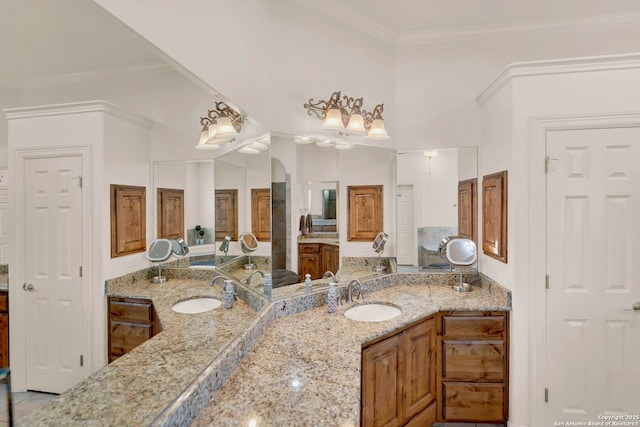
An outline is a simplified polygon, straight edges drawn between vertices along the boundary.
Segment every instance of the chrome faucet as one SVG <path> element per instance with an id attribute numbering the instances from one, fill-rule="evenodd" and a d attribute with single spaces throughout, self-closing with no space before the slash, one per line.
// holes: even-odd
<path id="1" fill-rule="evenodd" d="M 258 270 L 255 271 L 249 275 L 245 282 L 246 285 L 250 285 L 251 280 L 254 275 L 258 273 L 263 277 L 264 279 L 265 275 L 262 271 Z"/>
<path id="2" fill-rule="evenodd" d="M 326 271 L 323 276 L 323 279 L 328 279 L 326 278 L 331 277 L 332 281 L 332 282 L 337 283 L 336 277 L 335 277 L 334 273 L 330 271 Z"/>
<path id="3" fill-rule="evenodd" d="M 217 276 L 211 281 L 210 286 L 214 286 L 216 282 L 218 279 L 222 279 L 224 281 L 226 278 L 224 276 L 220 275 L 221 276 Z M 222 291 L 224 291 L 225 287 L 224 283 L 220 286 L 222 286 Z"/>
<path id="4" fill-rule="evenodd" d="M 353 302 L 352 293 L 352 285 L 356 283 L 358 290 L 358 294 L 357 299 L 360 300 L 364 300 L 364 287 L 361 282 L 357 279 L 352 279 L 349 283 L 347 287 L 348 291 L 347 299 L 347 303 L 351 303 Z"/>

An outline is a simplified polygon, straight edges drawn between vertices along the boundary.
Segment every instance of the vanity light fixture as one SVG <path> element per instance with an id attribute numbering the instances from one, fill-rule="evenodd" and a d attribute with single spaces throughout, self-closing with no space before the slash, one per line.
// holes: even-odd
<path id="1" fill-rule="evenodd" d="M 372 112 L 368 112 L 362 108 L 363 104 L 363 98 L 354 98 L 346 95 L 342 96 L 340 90 L 331 94 L 329 100 L 321 100 L 314 102 L 312 97 L 304 106 L 308 111 L 309 115 L 314 114 L 323 121 L 322 129 L 341 131 L 346 135 L 365 135 L 370 138 L 381 140 L 389 139 L 389 135 L 387 134 L 382 116 L 383 108 L 383 104 L 379 104 L 375 106 Z"/>
<path id="2" fill-rule="evenodd" d="M 216 149 L 220 148 L 220 143 L 227 141 L 238 135 L 244 123 L 245 117 L 240 113 L 222 101 L 215 101 L 215 110 L 208 110 L 207 116 L 199 118 L 202 129 L 199 142 L 196 149 Z"/>
<path id="3" fill-rule="evenodd" d="M 347 150 L 354 149 L 356 145 L 346 142 L 341 139 L 333 139 L 325 137 L 317 136 L 303 135 L 305 136 L 297 135 L 294 138 L 294 142 L 301 145 L 314 144 L 319 147 L 326 148 L 333 147 L 339 150 Z"/>

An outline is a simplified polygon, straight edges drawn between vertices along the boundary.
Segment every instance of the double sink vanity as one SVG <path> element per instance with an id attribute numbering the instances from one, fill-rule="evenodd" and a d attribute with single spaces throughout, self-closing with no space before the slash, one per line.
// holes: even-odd
<path id="1" fill-rule="evenodd" d="M 148 317 L 138 330 L 144 339 L 134 348 L 123 351 L 125 340 L 115 337 L 110 342 L 110 354 L 118 353 L 113 362 L 20 421 L 24 425 L 239 425 L 244 426 L 315 425 L 360 425 L 382 425 L 392 421 L 399 425 L 430 425 L 436 421 L 506 422 L 508 402 L 508 314 L 511 304 L 509 291 L 479 273 L 464 278 L 473 283 L 472 292 L 458 293 L 450 288 L 458 276 L 445 273 L 401 273 L 379 274 L 362 281 L 366 299 L 347 304 L 347 282 L 340 281 L 338 288 L 342 302 L 335 313 L 327 314 L 326 289 L 269 300 L 254 288 L 234 279 L 237 298 L 230 310 L 222 306 L 200 313 L 178 313 L 173 306 L 182 301 L 206 296 L 222 300 L 221 285 L 210 286 L 211 279 L 221 272 L 213 270 L 167 269 L 167 283 L 151 284 L 146 271 L 107 281 L 106 294 L 110 302 L 111 324 L 132 326 L 130 304 L 142 304 L 142 313 Z M 376 303 L 399 310 L 386 320 L 373 322 L 365 312 L 360 321 L 348 317 L 355 305 Z M 149 340 L 144 335 L 156 329 Z"/>

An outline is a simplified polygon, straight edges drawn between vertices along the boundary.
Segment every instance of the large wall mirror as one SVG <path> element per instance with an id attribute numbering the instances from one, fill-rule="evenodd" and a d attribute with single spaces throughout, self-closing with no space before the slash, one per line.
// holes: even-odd
<path id="1" fill-rule="evenodd" d="M 336 149 L 335 145 L 309 143 L 303 144 L 294 142 L 294 137 L 286 135 L 272 135 L 273 207 L 273 277 L 287 273 L 290 282 L 273 289 L 272 298 L 277 299 L 304 292 L 303 282 L 306 274 L 310 274 L 313 282 L 312 290 L 325 288 L 330 280 L 323 278 L 325 271 L 331 271 L 340 282 L 352 278 L 363 278 L 380 273 L 373 271 L 378 262 L 378 256 L 372 248 L 373 241 L 348 241 L 346 233 L 348 213 L 347 190 L 348 186 L 377 185 L 382 186 L 384 194 L 384 229 L 375 232 L 387 232 L 394 240 L 395 228 L 394 216 L 395 208 L 395 172 L 396 162 L 394 150 L 357 145 L 348 150 Z M 385 251 L 386 262 L 394 256 L 394 244 L 392 240 Z M 283 223 L 289 226 L 280 228 L 276 223 Z"/>
<path id="2" fill-rule="evenodd" d="M 478 200 L 465 192 L 468 187 L 475 192 L 475 186 L 470 185 L 477 177 L 477 147 L 472 147 L 433 149 L 419 151 L 399 151 L 397 158 L 397 261 L 400 269 L 413 270 L 431 270 L 450 271 L 450 266 L 442 249 L 450 238 L 461 236 L 474 239 L 473 231 L 478 229 L 475 209 Z M 461 193 L 462 203 L 458 202 Z"/>

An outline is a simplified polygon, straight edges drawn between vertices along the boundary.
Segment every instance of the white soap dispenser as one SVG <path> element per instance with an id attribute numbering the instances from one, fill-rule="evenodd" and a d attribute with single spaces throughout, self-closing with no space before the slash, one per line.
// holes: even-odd
<path id="1" fill-rule="evenodd" d="M 327 309 L 328 313 L 332 313 L 336 312 L 337 308 L 337 297 L 336 286 L 337 284 L 333 282 L 332 281 L 329 285 L 329 289 L 327 295 Z"/>
<path id="2" fill-rule="evenodd" d="M 264 294 L 270 298 L 272 294 L 272 287 L 271 274 L 267 272 L 264 276 L 263 290 Z"/>
<path id="3" fill-rule="evenodd" d="M 232 281 L 233 280 L 225 280 L 225 308 L 230 309 L 232 308 L 235 297 L 235 293 L 234 288 Z"/>
<path id="4" fill-rule="evenodd" d="M 305 276 L 304 288 L 304 292 L 306 293 L 310 293 L 312 290 L 312 285 L 310 277 L 312 277 L 311 276 L 308 272 Z"/>

